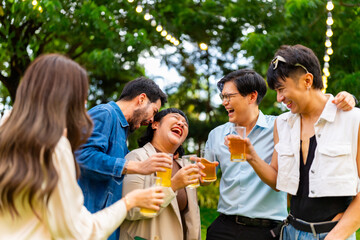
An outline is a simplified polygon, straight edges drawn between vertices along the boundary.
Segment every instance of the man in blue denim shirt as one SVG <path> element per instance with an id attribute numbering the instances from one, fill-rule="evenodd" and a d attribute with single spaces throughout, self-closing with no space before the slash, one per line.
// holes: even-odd
<path id="1" fill-rule="evenodd" d="M 206 146 L 214 150 L 222 172 L 220 183 L 220 193 L 218 207 L 219 217 L 207 228 L 207 240 L 258 240 L 277 239 L 272 231 L 280 221 L 287 217 L 287 208 L 286 193 L 274 191 L 259 178 L 248 162 L 231 162 L 226 136 L 230 133 L 230 127 L 237 125 L 246 127 L 246 134 L 260 157 L 270 164 L 274 147 L 273 132 L 275 116 L 264 115 L 259 109 L 259 104 L 265 95 L 267 90 L 265 80 L 253 70 L 242 69 L 228 74 L 218 82 L 218 86 L 221 92 L 220 96 L 229 117 L 229 122 L 215 128 L 209 134 Z M 340 109 L 348 109 L 354 107 L 354 100 L 349 93 L 342 92 L 337 95 L 335 102 Z"/>
<path id="2" fill-rule="evenodd" d="M 171 166 L 171 160 L 166 154 L 158 153 L 152 156 L 144 162 L 132 161 L 126 162 L 125 155 L 129 152 L 126 143 L 128 133 L 137 129 L 142 125 L 146 125 L 153 121 L 154 116 L 166 101 L 167 97 L 153 81 L 147 78 L 141 77 L 126 84 L 118 101 L 99 105 L 89 110 L 89 114 L 94 122 L 94 129 L 91 136 L 81 149 L 76 152 L 76 157 L 81 169 L 79 184 L 83 191 L 84 195 L 84 203 L 90 212 L 94 213 L 114 203 L 122 197 L 122 183 L 124 175 L 134 173 L 147 175 L 157 171 L 163 171 L 162 167 L 167 167 Z M 119 228 L 108 238 L 119 240 Z"/>

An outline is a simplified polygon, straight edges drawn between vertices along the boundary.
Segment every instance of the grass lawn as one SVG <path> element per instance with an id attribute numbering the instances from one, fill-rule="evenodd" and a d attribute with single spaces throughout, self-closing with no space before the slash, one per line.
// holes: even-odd
<path id="1" fill-rule="evenodd" d="M 206 238 L 206 231 L 208 226 L 215 220 L 218 215 L 216 209 L 202 208 L 200 208 L 201 218 L 201 236 L 202 240 L 205 240 Z M 356 239 L 360 240 L 360 229 L 359 229 L 356 234 Z"/>

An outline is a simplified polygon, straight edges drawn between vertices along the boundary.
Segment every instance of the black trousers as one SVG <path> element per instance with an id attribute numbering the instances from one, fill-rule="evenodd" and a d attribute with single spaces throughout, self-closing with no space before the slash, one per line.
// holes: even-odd
<path id="1" fill-rule="evenodd" d="M 272 240 L 279 239 L 273 237 L 270 231 L 273 227 L 248 226 L 237 223 L 230 218 L 225 215 L 221 214 L 220 216 L 216 218 L 214 222 L 208 227 L 207 231 L 207 235 L 206 239 L 209 240 Z"/>

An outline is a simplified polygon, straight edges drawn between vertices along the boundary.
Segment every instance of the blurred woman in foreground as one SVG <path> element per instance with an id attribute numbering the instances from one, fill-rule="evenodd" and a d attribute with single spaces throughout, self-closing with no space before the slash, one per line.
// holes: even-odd
<path id="1" fill-rule="evenodd" d="M 11 113 L 9 117 L 0 128 L 0 225 L 1 239 L 105 239 L 122 223 L 128 210 L 135 206 L 142 206 L 158 210 L 158 204 L 162 203 L 163 194 L 160 189 L 152 189 L 132 192 L 108 208 L 91 215 L 83 205 L 83 194 L 76 181 L 79 171 L 78 165 L 74 159 L 73 152 L 91 135 L 92 123 L 86 112 L 85 105 L 88 89 L 88 80 L 86 71 L 75 62 L 63 56 L 56 54 L 49 54 L 37 58 L 28 68 L 17 90 L 16 99 Z"/>

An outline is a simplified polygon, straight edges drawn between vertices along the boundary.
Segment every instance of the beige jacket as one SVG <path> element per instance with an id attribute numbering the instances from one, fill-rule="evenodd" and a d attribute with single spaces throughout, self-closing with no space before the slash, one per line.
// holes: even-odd
<path id="1" fill-rule="evenodd" d="M 183 235 L 183 228 L 178 204 L 174 193 L 171 188 L 166 188 L 165 193 L 166 197 L 157 216 L 150 218 L 145 217 L 140 214 L 139 208 L 135 208 L 128 212 L 126 219 L 121 226 L 120 231 L 120 240 L 132 240 L 136 236 L 144 238 L 148 240 L 197 240 L 201 239 L 200 234 L 201 230 L 200 217 L 200 213 L 197 201 L 197 196 L 196 189 L 186 189 L 188 201 L 188 210 L 185 215 L 186 226 L 187 232 L 185 238 Z M 130 174 L 124 178 L 123 187 L 123 196 L 135 189 L 139 189 L 143 188 L 144 182 L 144 175 Z M 144 147 L 134 150 L 128 154 L 125 158 L 132 161 L 144 161 L 150 156 L 156 153 L 155 148 L 148 142 Z M 181 162 L 177 162 L 182 166 Z"/>

